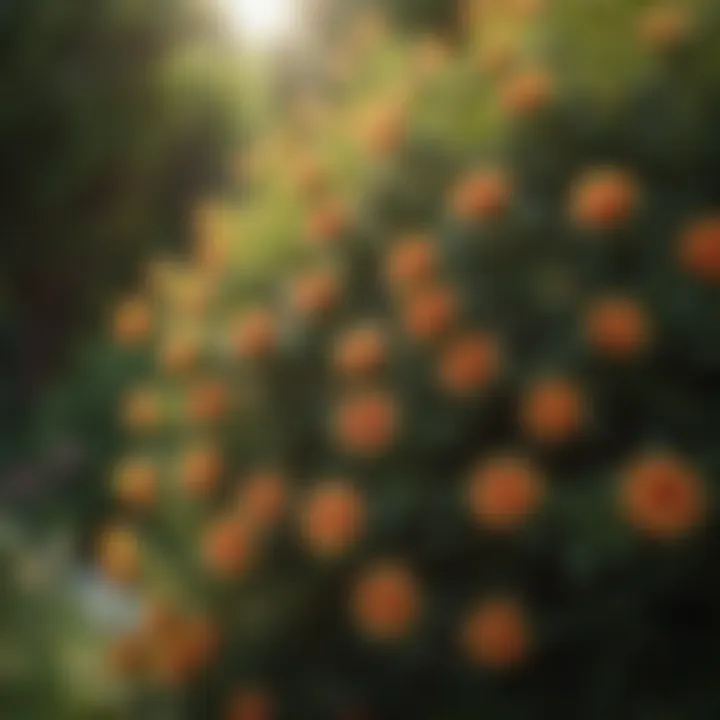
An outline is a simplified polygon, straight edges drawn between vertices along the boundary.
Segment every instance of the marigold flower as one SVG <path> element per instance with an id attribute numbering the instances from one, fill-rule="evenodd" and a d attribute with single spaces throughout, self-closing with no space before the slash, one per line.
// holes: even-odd
<path id="1" fill-rule="evenodd" d="M 499 598 L 481 600 L 471 612 L 462 627 L 460 641 L 466 656 L 471 663 L 486 669 L 496 671 L 507 671 L 523 663 L 531 650 L 532 639 L 530 626 L 524 609 L 520 603 L 512 599 Z"/>
<path id="2" fill-rule="evenodd" d="M 113 336 L 117 344 L 126 347 L 136 347 L 146 341 L 152 331 L 153 323 L 152 311 L 149 304 L 142 297 L 132 297 L 123 301 L 116 310 L 113 321 Z"/>
<path id="3" fill-rule="evenodd" d="M 619 168 L 608 167 L 590 169 L 577 179 L 571 190 L 571 213 L 576 223 L 583 227 L 596 230 L 614 230 L 626 224 L 636 211 L 639 199 L 639 190 L 636 180 L 627 172 Z"/>
<path id="4" fill-rule="evenodd" d="M 228 413 L 230 406 L 230 394 L 226 384 L 217 379 L 210 378 L 197 381 L 188 389 L 188 418 L 197 423 L 214 423 L 219 421 Z"/>
<path id="5" fill-rule="evenodd" d="M 197 364 L 200 352 L 197 339 L 188 333 L 178 333 L 170 336 L 161 344 L 158 353 L 158 366 L 167 373 L 175 375 L 185 374 L 194 369 Z"/>
<path id="6" fill-rule="evenodd" d="M 341 289 L 339 279 L 335 272 L 327 268 L 319 268 L 306 273 L 298 277 L 293 284 L 291 291 L 291 306 L 304 317 L 318 317 L 326 314 L 336 307 L 340 299 Z"/>
<path id="7" fill-rule="evenodd" d="M 286 509 L 288 498 L 288 491 L 285 477 L 281 472 L 269 469 L 265 470 L 258 470 L 250 474 L 241 487 L 238 496 L 238 509 L 241 516 L 251 524 L 264 527 L 276 524 L 281 518 Z"/>
<path id="8" fill-rule="evenodd" d="M 147 510 L 156 504 L 158 492 L 158 474 L 157 469 L 151 461 L 143 458 L 137 458 L 128 460 L 120 464 L 115 473 L 114 484 L 115 493 L 122 504 L 137 510 Z"/>
<path id="9" fill-rule="evenodd" d="M 157 429 L 161 423 L 163 415 L 162 405 L 157 393 L 149 388 L 139 388 L 129 392 L 123 399 L 121 413 L 123 424 L 127 429 L 137 433 L 148 433 Z"/>
<path id="10" fill-rule="evenodd" d="M 335 417 L 335 433 L 338 444 L 349 453 L 362 456 L 376 456 L 388 450 L 394 443 L 399 432 L 400 414 L 395 398 L 383 391 L 367 391 L 352 395 L 344 399 L 338 406 Z"/>
<path id="11" fill-rule="evenodd" d="M 435 341 L 450 330 L 458 319 L 459 313 L 459 300 L 453 288 L 448 285 L 434 284 L 418 290 L 413 293 L 403 301 L 402 312 L 402 324 L 407 335 L 414 340 L 425 343 Z"/>
<path id="12" fill-rule="evenodd" d="M 395 641 L 407 636 L 413 629 L 419 619 L 421 608 L 421 598 L 418 583 L 412 571 L 400 561 L 384 560 L 368 567 L 360 577 L 354 588 L 352 598 L 352 611 L 356 625 L 362 634 L 374 641 Z"/>
<path id="13" fill-rule="evenodd" d="M 205 565 L 212 573 L 222 578 L 237 578 L 246 572 L 252 559 L 251 546 L 252 541 L 248 527 L 233 516 L 214 521 L 207 530 L 203 541 L 202 552 Z"/>
<path id="14" fill-rule="evenodd" d="M 179 608 L 172 602 L 165 598 L 153 598 L 145 603 L 143 613 L 141 630 L 144 636 L 154 641 L 167 637 L 175 632 L 180 627 L 183 620 L 183 615 Z"/>
<path id="15" fill-rule="evenodd" d="M 221 643 L 221 635 L 219 629 L 213 620 L 209 617 L 202 614 L 197 614 L 188 618 L 186 622 L 186 630 L 189 642 L 199 667 L 206 665 L 217 656 Z"/>
<path id="16" fill-rule="evenodd" d="M 707 506 L 706 490 L 703 481 L 697 472 L 682 459 L 671 454 L 649 454 L 638 458 L 622 471 L 619 492 L 619 503 L 622 516 L 631 527 L 654 540 L 674 540 L 684 537 L 698 526 L 704 518 Z"/>
<path id="17" fill-rule="evenodd" d="M 224 467 L 222 457 L 217 449 L 209 445 L 198 445 L 187 452 L 182 459 L 181 476 L 181 482 L 186 491 L 192 495 L 202 497 L 211 494 L 218 487 Z"/>
<path id="18" fill-rule="evenodd" d="M 456 217 L 466 222 L 477 222 L 495 219 L 503 215 L 509 209 L 512 198 L 512 183 L 506 172 L 500 169 L 480 169 L 472 172 L 461 179 L 454 189 L 451 199 L 451 207 Z"/>
<path id="19" fill-rule="evenodd" d="M 444 348 L 440 358 L 438 373 L 441 385 L 449 393 L 456 396 L 466 396 L 486 389 L 496 378 L 500 371 L 502 356 L 499 344 L 495 337 L 478 332 L 464 334 L 455 338 Z"/>
<path id="20" fill-rule="evenodd" d="M 273 354 L 277 346 L 278 336 L 277 320 L 269 310 L 257 307 L 246 311 L 238 320 L 233 330 L 233 344 L 240 356 L 257 360 L 262 360 Z"/>
<path id="21" fill-rule="evenodd" d="M 345 202 L 336 198 L 326 200 L 313 210 L 306 221 L 306 238 L 309 243 L 321 246 L 328 246 L 340 239 L 350 226 L 350 213 Z"/>
<path id="22" fill-rule="evenodd" d="M 544 70 L 536 68 L 519 72 L 505 81 L 501 91 L 501 102 L 506 112 L 514 116 L 526 116 L 531 115 L 547 107 L 554 93 L 553 81 L 550 75 Z"/>
<path id="23" fill-rule="evenodd" d="M 191 644 L 184 632 L 178 632 L 174 635 L 164 638 L 161 642 L 156 644 L 153 648 L 151 665 L 154 679 L 167 686 L 178 687 L 191 681 L 196 671 L 196 663 Z"/>
<path id="24" fill-rule="evenodd" d="M 581 388 L 573 382 L 567 379 L 550 377 L 537 382 L 526 394 L 521 403 L 520 418 L 522 426 L 528 435 L 541 443 L 554 444 L 564 443 L 573 439 L 580 433 L 587 421 L 588 411 L 587 401 Z"/>
<path id="25" fill-rule="evenodd" d="M 174 634 L 165 638 L 155 646 L 154 670 L 161 681 L 173 686 L 184 685 L 192 681 L 201 670 L 214 660 L 220 645 L 220 634 L 214 624 L 208 618 L 197 616 L 183 621 Z"/>
<path id="26" fill-rule="evenodd" d="M 365 500 L 350 483 L 342 480 L 330 480 L 322 483 L 312 490 L 304 505 L 301 517 L 301 534 L 304 541 L 313 554 L 323 557 L 336 557 L 344 553 L 356 543 L 365 530 Z"/>
<path id="27" fill-rule="evenodd" d="M 143 636 L 137 633 L 129 633 L 121 636 L 114 641 L 109 648 L 108 661 L 111 668 L 114 672 L 125 678 L 134 678 L 147 667 L 149 653 L 146 640 Z"/>
<path id="28" fill-rule="evenodd" d="M 647 315 L 641 305 L 631 299 L 617 296 L 608 296 L 595 301 L 590 307 L 586 315 L 585 328 L 589 345 L 602 356 L 615 360 L 625 360 L 637 357 L 646 350 L 651 338 L 650 324 Z"/>
<path id="29" fill-rule="evenodd" d="M 364 148 L 372 157 L 386 157 L 397 151 L 404 141 L 407 131 L 407 115 L 405 109 L 399 103 L 389 103 L 372 108 L 363 121 L 361 129 L 362 140 Z"/>
<path id="30" fill-rule="evenodd" d="M 114 581 L 125 584 L 133 581 L 137 578 L 140 568 L 140 550 L 136 535 L 130 528 L 123 526 L 114 526 L 106 529 L 101 535 L 98 544 L 98 558 L 100 566 L 106 575 Z"/>
<path id="31" fill-rule="evenodd" d="M 274 720 L 276 717 L 273 700 L 268 693 L 263 690 L 255 688 L 245 688 L 237 691 L 231 699 L 226 716 L 228 720 Z"/>
<path id="32" fill-rule="evenodd" d="M 404 235 L 391 247 L 387 254 L 385 275 L 390 288 L 402 291 L 418 287 L 430 281 L 435 275 L 438 264 L 437 253 L 431 236 L 421 233 Z"/>
<path id="33" fill-rule="evenodd" d="M 538 471 L 526 460 L 519 457 L 501 456 L 489 459 L 475 468 L 470 478 L 468 489 L 468 504 L 473 517 L 481 526 L 498 531 L 508 531 L 515 530 L 536 513 L 542 502 L 545 491 L 544 482 Z"/>
<path id="34" fill-rule="evenodd" d="M 333 366 L 338 375 L 353 377 L 371 374 L 381 368 L 387 360 L 387 350 L 385 338 L 379 328 L 367 324 L 345 332 L 336 340 L 333 350 Z"/>
<path id="35" fill-rule="evenodd" d="M 702 218 L 690 224 L 681 236 L 678 252 L 679 261 L 682 268 L 687 274 L 697 280 L 715 285 L 720 285 L 720 215 Z"/>
<path id="36" fill-rule="evenodd" d="M 640 40 L 653 51 L 660 53 L 670 52 L 685 44 L 691 35 L 693 20 L 688 10 L 676 2 L 664 2 L 648 8 L 640 16 L 638 24 L 638 35 Z"/>

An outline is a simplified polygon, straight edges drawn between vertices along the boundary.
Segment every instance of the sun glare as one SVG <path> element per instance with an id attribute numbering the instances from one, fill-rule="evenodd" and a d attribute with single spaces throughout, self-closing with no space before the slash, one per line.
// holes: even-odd
<path id="1" fill-rule="evenodd" d="M 244 38 L 251 43 L 264 46 L 275 43 L 283 39 L 291 33 L 297 21 L 297 10 L 298 0 L 224 0 L 230 18 Z"/>

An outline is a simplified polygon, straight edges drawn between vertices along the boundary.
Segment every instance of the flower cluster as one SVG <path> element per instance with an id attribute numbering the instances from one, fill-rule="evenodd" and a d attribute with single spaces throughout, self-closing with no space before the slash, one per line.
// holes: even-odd
<path id="1" fill-rule="evenodd" d="M 124 671 L 191 686 L 215 668 L 236 668 L 217 711 L 234 720 L 270 719 L 307 704 L 313 717 L 346 717 L 352 712 L 401 713 L 424 671 L 405 669 L 412 652 L 444 679 L 450 666 L 493 679 L 527 671 L 553 643 L 542 575 L 549 563 L 568 588 L 562 601 L 575 602 L 577 580 L 564 552 L 586 543 L 602 567 L 602 550 L 575 528 L 589 524 L 626 539 L 626 582 L 634 581 L 636 556 L 646 548 L 682 545 L 700 534 L 712 515 L 709 459 L 678 430 L 666 399 L 690 404 L 698 399 L 667 367 L 678 352 L 674 305 L 652 284 L 657 275 L 711 304 L 720 285 L 720 225 L 717 208 L 685 213 L 665 242 L 655 241 L 651 213 L 663 195 L 628 153 L 582 154 L 585 129 L 569 122 L 561 78 L 538 64 L 504 71 L 482 62 L 474 82 L 488 84 L 526 156 L 467 157 L 447 174 L 433 163 L 444 138 L 420 138 L 412 123 L 423 90 L 461 61 L 445 46 L 418 89 L 362 111 L 348 132 L 373 173 L 351 193 L 332 172 L 329 157 L 313 156 L 306 142 L 283 168 L 300 204 L 293 240 L 300 261 L 271 287 L 257 287 L 232 260 L 253 237 L 238 236 L 218 209 L 202 207 L 196 225 L 199 252 L 187 266 L 154 268 L 147 297 L 122 302 L 112 323 L 115 340 L 129 352 L 152 345 L 152 377 L 125 396 L 120 417 L 133 440 L 132 453 L 119 461 L 112 482 L 119 520 L 99 537 L 98 560 L 110 578 L 147 587 L 150 617 L 134 636 L 122 638 L 112 657 Z M 662 53 L 689 40 L 691 24 L 664 9 L 640 20 L 641 38 Z M 336 698 L 297 689 L 307 669 L 325 672 L 339 684 Z M 394 695 L 366 667 L 373 662 L 398 679 Z M 539 3 L 525 3 L 523 23 L 543 14 Z M 549 170 L 529 165 L 540 151 L 554 160 Z M 157 592 L 176 598 L 158 611 Z M 415 181 L 436 175 L 441 187 Z M 164 551 L 168 568 L 157 568 Z"/>

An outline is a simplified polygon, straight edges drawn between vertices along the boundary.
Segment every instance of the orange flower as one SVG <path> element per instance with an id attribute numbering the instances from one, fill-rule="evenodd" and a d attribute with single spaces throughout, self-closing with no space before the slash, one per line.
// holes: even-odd
<path id="1" fill-rule="evenodd" d="M 176 632 L 181 626 L 183 618 L 179 609 L 171 602 L 166 599 L 158 599 L 156 598 L 146 603 L 143 613 L 142 624 L 142 633 L 153 641 L 160 640 L 169 636 Z"/>
<path id="2" fill-rule="evenodd" d="M 306 226 L 306 238 L 311 245 L 327 246 L 338 240 L 346 231 L 350 224 L 350 215 L 346 204 L 338 199 L 328 199 L 314 209 L 307 219 Z"/>
<path id="3" fill-rule="evenodd" d="M 193 369 L 197 363 L 199 355 L 199 349 L 197 340 L 193 337 L 187 334 L 175 334 L 166 339 L 160 348 L 158 355 L 158 365 L 166 372 L 170 374 L 177 375 L 186 373 Z"/>
<path id="4" fill-rule="evenodd" d="M 152 432 L 158 428 L 161 422 L 163 413 L 159 397 L 152 389 L 144 388 L 139 388 L 128 393 L 122 403 L 122 418 L 124 426 L 133 432 L 142 433 Z"/>
<path id="5" fill-rule="evenodd" d="M 115 493 L 122 504 L 137 510 L 146 510 L 154 506 L 157 500 L 158 488 L 158 473 L 154 464 L 148 460 L 140 458 L 130 460 L 122 463 L 117 470 L 115 476 Z"/>
<path id="6" fill-rule="evenodd" d="M 481 600 L 471 612 L 462 627 L 460 641 L 468 660 L 477 666 L 496 671 L 508 670 L 521 664 L 526 658 L 531 648 L 531 632 L 524 608 L 517 601 L 510 599 L 498 598 Z"/>
<path id="7" fill-rule="evenodd" d="M 154 646 L 155 651 L 154 668 L 161 681 L 173 686 L 184 685 L 193 680 L 195 676 L 216 657 L 220 643 L 220 636 L 214 624 L 206 618 L 199 616 L 183 621 L 173 635 L 168 636 Z"/>
<path id="8" fill-rule="evenodd" d="M 248 569 L 252 556 L 251 539 L 248 528 L 235 517 L 231 516 L 216 521 L 207 529 L 203 542 L 203 557 L 206 567 L 214 574 L 223 578 L 236 578 L 244 574 Z"/>
<path id="9" fill-rule="evenodd" d="M 578 435 L 586 422 L 588 410 L 586 400 L 582 389 L 567 379 L 550 377 L 539 381 L 526 394 L 521 405 L 521 423 L 526 433 L 536 440 L 543 443 L 556 444 L 567 442 Z"/>
<path id="10" fill-rule="evenodd" d="M 404 302 L 402 310 L 402 324 L 408 336 L 420 342 L 429 342 L 434 341 L 449 331 L 457 319 L 459 312 L 459 301 L 455 292 L 450 286 L 438 284 L 429 286 L 412 293 Z"/>
<path id="11" fill-rule="evenodd" d="M 692 19 L 687 9 L 683 8 L 676 2 L 671 3 L 667 2 L 650 7 L 641 14 L 638 24 L 638 36 L 643 43 L 654 51 L 664 53 L 672 51 L 684 44 L 688 40 L 692 30 Z"/>
<path id="12" fill-rule="evenodd" d="M 452 210 L 457 217 L 466 222 L 474 222 L 485 221 L 498 218 L 508 210 L 512 197 L 512 184 L 507 174 L 499 169 L 481 169 L 472 172 L 464 177 L 454 189 L 451 199 Z"/>
<path id="13" fill-rule="evenodd" d="M 249 523 L 263 527 L 276 524 L 280 519 L 285 511 L 287 504 L 287 485 L 285 477 L 279 472 L 271 470 L 258 470 L 249 476 L 240 490 L 238 497 L 238 508 L 241 516 L 246 519 Z"/>
<path id="14" fill-rule="evenodd" d="M 229 391 L 224 383 L 216 379 L 204 379 L 193 384 L 188 393 L 188 415 L 191 420 L 198 423 L 214 423 L 222 419 L 228 412 L 230 404 Z"/>
<path id="15" fill-rule="evenodd" d="M 187 619 L 185 632 L 196 663 L 196 667 L 200 668 L 210 663 L 217 656 L 221 643 L 221 636 L 218 628 L 213 620 L 203 615 L 198 614 Z"/>
<path id="16" fill-rule="evenodd" d="M 471 476 L 468 491 L 469 507 L 474 518 L 481 526 L 498 531 L 510 531 L 519 527 L 538 510 L 544 495 L 544 481 L 534 467 L 523 458 L 508 456 L 500 456 L 485 462 L 475 469 Z"/>
<path id="17" fill-rule="evenodd" d="M 547 71 L 535 68 L 519 73 L 509 79 L 504 83 L 501 93 L 501 102 L 506 112 L 513 116 L 525 116 L 533 114 L 546 107 L 552 98 L 554 91 L 553 82 Z"/>
<path id="18" fill-rule="evenodd" d="M 326 268 L 318 268 L 298 277 L 293 285 L 291 293 L 291 304 L 294 309 L 306 317 L 315 317 L 324 315 L 333 309 L 338 303 L 340 295 L 340 284 L 336 273 Z"/>
<path id="19" fill-rule="evenodd" d="M 405 290 L 418 287 L 432 279 L 435 274 L 438 263 L 437 254 L 431 236 L 420 233 L 406 235 L 400 238 L 388 252 L 386 262 L 386 277 L 389 286 L 394 289 Z"/>
<path id="20" fill-rule="evenodd" d="M 363 635 L 374 641 L 392 641 L 401 639 L 409 634 L 419 619 L 421 604 L 420 591 L 415 577 L 408 567 L 398 561 L 384 560 L 376 563 L 365 570 L 354 587 L 351 600 L 353 613 L 356 625 Z"/>
<path id="21" fill-rule="evenodd" d="M 301 532 L 303 539 L 311 551 L 316 555 L 324 557 L 336 557 L 343 554 L 356 543 L 364 531 L 366 510 L 364 499 L 351 484 L 342 480 L 332 480 L 323 482 L 311 492 L 304 506 L 301 519 Z"/>
<path id="22" fill-rule="evenodd" d="M 227 713 L 227 720 L 273 720 L 276 716 L 272 699 L 265 691 L 253 688 L 251 689 L 244 689 L 237 691 L 230 701 Z"/>
<path id="23" fill-rule="evenodd" d="M 211 446 L 204 446 L 200 445 L 187 452 L 182 461 L 181 476 L 182 486 L 193 496 L 206 496 L 214 492 L 218 485 L 223 471 L 223 460 L 218 450 Z"/>
<path id="24" fill-rule="evenodd" d="M 467 333 L 456 338 L 443 350 L 438 369 L 439 380 L 444 389 L 453 395 L 464 396 L 486 389 L 499 373 L 501 361 L 501 350 L 495 337 L 479 333 Z"/>
<path id="25" fill-rule="evenodd" d="M 113 335 L 116 343 L 124 347 L 136 347 L 147 340 L 152 330 L 153 320 L 149 304 L 143 299 L 139 297 L 131 297 L 120 304 L 115 313 L 113 323 Z"/>
<path id="26" fill-rule="evenodd" d="M 233 343 L 238 353 L 243 357 L 259 360 L 267 358 L 275 351 L 277 344 L 277 325 L 275 317 L 269 310 L 257 307 L 245 312 L 237 322 L 233 331 Z"/>
<path id="27" fill-rule="evenodd" d="M 369 391 L 351 396 L 340 403 L 335 416 L 335 432 L 338 443 L 345 450 L 355 455 L 374 456 L 383 453 L 395 442 L 399 429 L 399 411 L 395 399 L 383 391 Z"/>
<path id="28" fill-rule="evenodd" d="M 707 500 L 704 484 L 697 472 L 680 458 L 669 454 L 648 454 L 635 460 L 622 472 L 619 493 L 620 511 L 630 526 L 652 539 L 659 540 L 675 540 L 687 535 L 701 523 L 705 515 Z"/>
<path id="29" fill-rule="evenodd" d="M 648 319 L 643 308 L 636 302 L 627 298 L 609 296 L 596 301 L 588 311 L 585 324 L 588 342 L 595 351 L 604 356 L 616 360 L 624 360 L 636 357 L 645 351 L 650 341 L 650 328 Z"/>
<path id="30" fill-rule="evenodd" d="M 720 284 L 720 215 L 702 218 L 690 224 L 681 237 L 678 253 L 680 263 L 684 271 L 694 279 L 716 285 Z"/>
<path id="31" fill-rule="evenodd" d="M 366 151 L 373 157 L 386 157 L 397 151 L 403 142 L 407 131 L 407 114 L 401 105 L 393 102 L 383 106 L 373 108 L 364 120 L 361 131 L 363 145 Z"/>
<path id="32" fill-rule="evenodd" d="M 138 577 L 140 566 L 140 550 L 136 536 L 130 528 L 122 526 L 114 526 L 106 529 L 101 535 L 98 544 L 98 558 L 100 566 L 108 577 L 117 582 L 125 584 L 133 581 Z"/>
<path id="33" fill-rule="evenodd" d="M 344 376 L 356 376 L 368 375 L 376 371 L 384 365 L 387 359 L 387 351 L 385 339 L 381 331 L 375 327 L 368 325 L 359 327 L 344 333 L 336 340 L 333 351 L 333 366 L 338 374 Z"/>
<path id="34" fill-rule="evenodd" d="M 108 661 L 113 671 L 125 678 L 133 678 L 138 676 L 146 667 L 148 660 L 148 648 L 145 638 L 138 633 L 124 635 L 116 639 L 110 646 Z"/>
<path id="35" fill-rule="evenodd" d="M 571 192 L 571 213 L 578 225 L 595 230 L 613 230 L 625 224 L 635 212 L 639 198 L 639 190 L 635 179 L 627 172 L 619 168 L 603 167 L 589 170 L 576 181 Z"/>
<path id="36" fill-rule="evenodd" d="M 183 685 L 191 681 L 197 669 L 192 647 L 186 633 L 179 630 L 175 635 L 167 637 L 153 646 L 152 669 L 157 680 L 166 685 L 174 687 Z"/>

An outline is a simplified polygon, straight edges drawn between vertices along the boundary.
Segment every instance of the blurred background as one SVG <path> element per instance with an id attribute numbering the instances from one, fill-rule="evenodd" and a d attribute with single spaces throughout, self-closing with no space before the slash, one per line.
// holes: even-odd
<path id="1" fill-rule="evenodd" d="M 0 239 L 0 716 L 9 720 L 391 718 L 462 720 L 484 713 L 497 720 L 546 717 L 708 720 L 720 716 L 716 500 L 720 455 L 720 49 L 715 41 L 720 11 L 713 0 L 97 0 L 0 0 L 0 161 L 4 177 Z"/>

